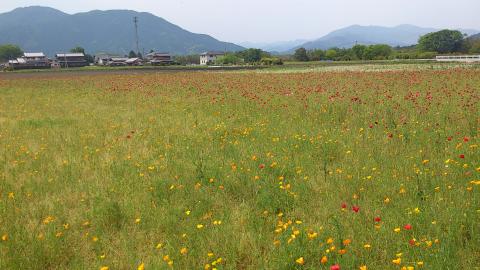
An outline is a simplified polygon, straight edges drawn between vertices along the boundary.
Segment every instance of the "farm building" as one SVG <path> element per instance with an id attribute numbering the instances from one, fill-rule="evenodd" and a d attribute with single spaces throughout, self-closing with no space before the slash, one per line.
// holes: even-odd
<path id="1" fill-rule="evenodd" d="M 436 56 L 436 61 L 443 62 L 480 62 L 480 55 L 453 55 L 449 56 Z"/>
<path id="2" fill-rule="evenodd" d="M 200 64 L 203 65 L 207 65 L 213 63 L 220 57 L 224 56 L 226 54 L 223 52 L 215 52 L 211 51 L 209 52 L 205 52 L 200 55 Z"/>
<path id="3" fill-rule="evenodd" d="M 153 52 L 146 55 L 146 59 L 153 65 L 161 65 L 172 64 L 173 62 L 171 55 L 168 53 Z"/>
<path id="4" fill-rule="evenodd" d="M 130 66 L 139 66 L 143 65 L 143 60 L 140 58 L 130 58 L 124 62 L 126 63 L 126 64 Z"/>
<path id="5" fill-rule="evenodd" d="M 61 53 L 55 55 L 56 60 L 60 65 L 62 67 L 83 67 L 88 65 L 84 54 L 82 53 Z"/>
<path id="6" fill-rule="evenodd" d="M 18 58 L 15 60 L 11 60 L 8 62 L 8 66 L 13 68 L 16 69 L 35 69 L 50 68 L 50 62 L 48 58 L 46 57 L 44 53 L 40 52 L 38 53 L 24 53 L 23 57 Z"/>
<path id="7" fill-rule="evenodd" d="M 111 63 L 112 58 L 122 58 L 121 56 L 113 54 L 105 53 L 100 53 L 95 55 L 95 59 L 94 61 L 96 65 L 103 65 L 105 66 L 109 64 L 110 61 Z"/>

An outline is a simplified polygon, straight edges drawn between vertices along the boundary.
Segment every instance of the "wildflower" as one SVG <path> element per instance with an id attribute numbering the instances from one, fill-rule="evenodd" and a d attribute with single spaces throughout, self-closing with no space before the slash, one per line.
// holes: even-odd
<path id="1" fill-rule="evenodd" d="M 162 243 L 158 243 L 156 246 L 156 249 L 161 249 L 163 245 Z"/>
<path id="2" fill-rule="evenodd" d="M 14 192 L 9 192 L 8 195 L 9 200 L 10 199 L 14 199 L 15 195 L 14 197 Z"/>
<path id="3" fill-rule="evenodd" d="M 402 264 L 401 263 L 401 258 L 397 258 L 393 260 L 392 259 L 392 263 L 398 265 Z"/>
<path id="4" fill-rule="evenodd" d="M 384 200 L 385 205 L 386 204 L 390 203 L 390 200 L 387 196 Z"/>
<path id="5" fill-rule="evenodd" d="M 99 269 L 102 270 L 109 270 L 109 267 L 107 266 L 103 266 Z"/>
<path id="6" fill-rule="evenodd" d="M 341 205 L 342 210 L 346 209 L 347 207 L 347 205 L 344 201 Z"/>
<path id="7" fill-rule="evenodd" d="M 341 249 L 337 252 L 341 255 L 347 254 L 345 253 L 347 252 L 346 249 Z"/>
<path id="8" fill-rule="evenodd" d="M 332 244 L 334 240 L 332 239 L 334 238 L 328 238 L 327 240 L 327 244 Z"/>
<path id="9" fill-rule="evenodd" d="M 330 270 L 340 270 L 340 266 L 337 264 L 333 265 L 330 267 Z"/>
<path id="10" fill-rule="evenodd" d="M 418 207 L 414 209 L 414 213 L 417 214 L 419 214 L 421 212 L 419 208 Z"/>
<path id="11" fill-rule="evenodd" d="M 3 234 L 1 238 L 2 240 L 3 241 L 7 241 L 8 240 L 8 236 L 9 235 L 5 234 L 4 235 Z"/>
<path id="12" fill-rule="evenodd" d="M 405 230 L 411 230 L 412 229 L 412 225 L 408 224 L 407 223 L 404 227 Z"/>
<path id="13" fill-rule="evenodd" d="M 186 210 L 188 211 L 185 211 L 185 213 L 187 216 L 190 215 L 191 211 L 190 210 Z"/>
<path id="14" fill-rule="evenodd" d="M 93 236 L 92 239 L 93 242 L 96 242 L 100 239 L 96 236 Z"/>
<path id="15" fill-rule="evenodd" d="M 141 263 L 137 268 L 137 270 L 144 270 L 145 269 L 144 264 L 145 263 Z"/>
<path id="16" fill-rule="evenodd" d="M 259 167 L 259 169 L 264 169 L 265 168 L 265 164 L 260 164 Z"/>
<path id="17" fill-rule="evenodd" d="M 142 221 L 141 220 L 140 218 L 136 218 L 135 221 L 136 224 L 138 224 Z"/>
<path id="18" fill-rule="evenodd" d="M 359 267 L 359 270 L 367 270 L 367 266 L 365 265 L 363 265 Z"/>
<path id="19" fill-rule="evenodd" d="M 196 227 L 197 229 L 201 229 L 205 227 L 204 226 L 203 224 L 197 224 Z"/>
<path id="20" fill-rule="evenodd" d="M 349 239 L 345 239 L 343 242 L 344 245 L 347 246 L 351 243 L 351 240 Z"/>
<path id="21" fill-rule="evenodd" d="M 328 258 L 325 256 L 322 257 L 320 262 L 323 264 L 326 264 L 328 262 Z"/>
<path id="22" fill-rule="evenodd" d="M 400 228 L 396 228 L 395 227 L 394 232 L 398 233 L 402 230 Z"/>
<path id="23" fill-rule="evenodd" d="M 296 262 L 296 263 L 300 265 L 304 265 L 305 263 L 305 261 L 303 257 L 301 257 L 297 259 Z"/>
<path id="24" fill-rule="evenodd" d="M 417 265 L 421 267 L 422 265 L 423 267 L 424 263 L 423 261 L 419 261 L 418 263 L 417 261 Z"/>
<path id="25" fill-rule="evenodd" d="M 352 206 L 352 211 L 355 211 L 353 212 L 358 213 L 360 209 L 360 207 L 358 206 Z"/>
<path id="26" fill-rule="evenodd" d="M 375 217 L 374 220 L 376 222 L 381 222 L 381 218 L 379 217 Z"/>
<path id="27" fill-rule="evenodd" d="M 184 255 L 188 253 L 188 249 L 185 247 L 184 247 L 180 250 L 180 254 Z"/>
<path id="28" fill-rule="evenodd" d="M 369 244 L 365 244 L 364 247 L 365 248 L 367 249 L 371 248 L 371 245 Z"/>

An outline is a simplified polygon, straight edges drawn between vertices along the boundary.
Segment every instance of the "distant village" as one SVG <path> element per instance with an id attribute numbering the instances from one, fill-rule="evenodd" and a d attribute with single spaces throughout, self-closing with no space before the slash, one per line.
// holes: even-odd
<path id="1" fill-rule="evenodd" d="M 39 69 L 60 68 L 83 67 L 91 65 L 115 67 L 128 66 L 142 66 L 147 65 L 158 66 L 162 66 L 175 64 L 174 58 L 169 53 L 159 52 L 152 52 L 145 55 L 145 58 L 139 57 L 124 57 L 117 55 L 101 53 L 95 55 L 93 63 L 88 63 L 86 55 L 83 53 L 57 53 L 53 59 L 48 58 L 43 52 L 25 52 L 22 56 L 13 60 L 9 60 L 5 67 L 17 70 L 22 69 Z M 219 52 L 210 51 L 200 54 L 200 65 L 208 65 L 214 63 L 219 58 L 224 56 L 225 52 Z"/>

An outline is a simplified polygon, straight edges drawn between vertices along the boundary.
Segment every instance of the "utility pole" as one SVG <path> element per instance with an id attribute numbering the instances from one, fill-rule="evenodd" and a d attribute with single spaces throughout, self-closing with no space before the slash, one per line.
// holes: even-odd
<path id="1" fill-rule="evenodd" d="M 134 19 L 135 32 L 136 44 L 137 55 L 140 54 L 139 48 L 139 44 L 138 29 L 138 17 L 135 16 Z"/>

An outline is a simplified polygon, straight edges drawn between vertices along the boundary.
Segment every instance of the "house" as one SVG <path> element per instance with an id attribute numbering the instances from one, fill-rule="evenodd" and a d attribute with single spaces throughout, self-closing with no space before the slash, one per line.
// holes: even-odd
<path id="1" fill-rule="evenodd" d="M 171 56 L 169 53 L 153 52 L 146 55 L 146 58 L 151 65 L 166 65 L 171 64 L 175 61 L 173 61 Z"/>
<path id="2" fill-rule="evenodd" d="M 214 63 L 218 58 L 224 56 L 225 54 L 224 52 L 220 52 L 208 51 L 210 52 L 205 52 L 200 55 L 200 64 L 202 65 L 206 65 Z"/>
<path id="3" fill-rule="evenodd" d="M 126 64 L 130 66 L 142 66 L 143 64 L 143 60 L 139 58 L 130 58 L 124 62 L 126 63 Z"/>
<path id="4" fill-rule="evenodd" d="M 95 60 L 94 60 L 96 65 L 101 65 L 105 66 L 108 65 L 112 58 L 121 58 L 121 56 L 113 54 L 105 53 L 100 53 L 95 55 Z"/>
<path id="5" fill-rule="evenodd" d="M 50 62 L 48 58 L 46 57 L 44 53 L 40 52 L 38 53 L 24 53 L 23 57 L 18 58 L 15 60 L 11 60 L 8 62 L 8 66 L 13 68 L 16 69 L 39 69 L 50 68 Z"/>
<path id="6" fill-rule="evenodd" d="M 126 63 L 129 58 L 123 57 L 112 57 L 107 63 L 108 66 L 125 66 L 128 64 Z"/>
<path id="7" fill-rule="evenodd" d="M 83 53 L 61 53 L 55 55 L 56 61 L 57 62 L 59 63 L 61 67 L 83 67 L 88 65 L 88 64 Z"/>

